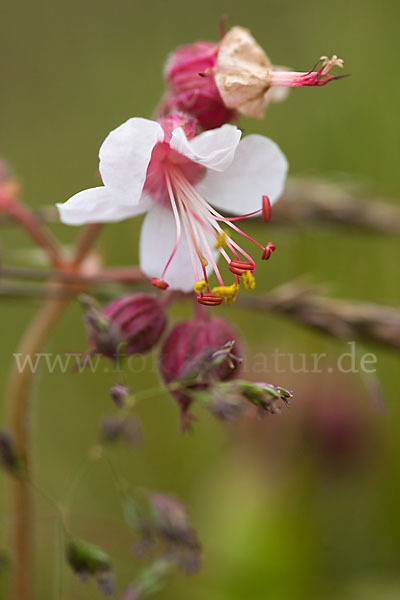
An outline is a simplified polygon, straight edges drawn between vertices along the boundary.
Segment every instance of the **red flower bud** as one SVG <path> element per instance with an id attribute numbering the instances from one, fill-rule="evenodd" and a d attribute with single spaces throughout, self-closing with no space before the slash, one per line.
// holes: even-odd
<path id="1" fill-rule="evenodd" d="M 164 100 L 162 109 L 165 113 L 177 110 L 194 116 L 204 129 L 213 129 L 233 120 L 237 112 L 226 107 L 216 86 L 214 75 L 214 70 L 217 60 L 218 44 L 207 42 L 197 42 L 193 44 L 182 46 L 172 53 L 165 68 L 165 75 L 170 91 Z"/>
<path id="2" fill-rule="evenodd" d="M 178 390 L 172 392 L 182 411 L 182 429 L 186 428 L 190 420 L 188 412 L 193 399 L 189 392 L 191 390 L 207 388 L 214 381 L 225 381 L 237 375 L 239 368 L 239 361 L 221 360 L 214 355 L 230 342 L 235 342 L 233 352 L 236 357 L 241 355 L 238 333 L 227 322 L 219 318 L 207 317 L 178 323 L 172 330 L 162 346 L 159 361 L 161 375 L 167 384 L 174 382 L 181 383 L 184 391 Z M 196 374 L 201 374 L 201 382 L 196 383 Z M 192 379 L 185 389 L 185 382 L 187 378 Z"/>
<path id="3" fill-rule="evenodd" d="M 134 295 L 123 297 L 116 300 L 107 305 L 104 309 L 103 314 L 109 321 L 119 331 L 121 338 L 121 342 L 128 344 L 126 349 L 129 354 L 143 353 L 152 349 L 158 342 L 166 326 L 167 320 L 164 308 L 158 299 L 148 294 L 134 294 Z"/>

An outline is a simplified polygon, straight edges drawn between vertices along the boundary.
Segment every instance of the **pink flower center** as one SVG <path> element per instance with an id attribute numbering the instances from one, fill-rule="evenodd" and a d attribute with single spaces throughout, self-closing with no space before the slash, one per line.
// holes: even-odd
<path id="1" fill-rule="evenodd" d="M 197 123 L 195 119 L 179 113 L 175 113 L 159 120 L 163 128 L 165 136 L 164 142 L 156 144 L 153 150 L 148 168 L 144 190 L 160 205 L 171 208 L 170 198 L 166 184 L 166 175 L 177 172 L 192 185 L 196 185 L 201 180 L 205 174 L 206 169 L 176 151 L 169 146 L 174 129 L 181 127 L 184 131 L 186 136 L 189 140 L 196 136 L 197 132 Z"/>
<path id="2" fill-rule="evenodd" d="M 168 190 L 165 184 L 165 177 L 166 173 L 179 171 L 183 178 L 192 185 L 196 185 L 205 175 L 206 169 L 202 166 L 192 161 L 171 148 L 167 142 L 157 143 L 153 150 L 150 163 L 148 167 L 146 181 L 143 189 L 160 205 L 171 208 L 170 200 Z"/>

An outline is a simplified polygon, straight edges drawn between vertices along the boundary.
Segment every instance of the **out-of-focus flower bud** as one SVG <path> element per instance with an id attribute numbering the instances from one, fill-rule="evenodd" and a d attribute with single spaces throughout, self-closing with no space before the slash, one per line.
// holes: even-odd
<path id="1" fill-rule="evenodd" d="M 164 99 L 161 109 L 162 114 L 166 114 L 174 110 L 180 110 L 195 117 L 204 129 L 213 129 L 233 120 L 237 112 L 226 107 L 216 86 L 214 75 L 214 70 L 217 60 L 218 44 L 209 42 L 198 42 L 193 44 L 182 46 L 172 53 L 165 67 L 165 75 L 170 91 Z"/>
<path id="2" fill-rule="evenodd" d="M 104 314 L 110 321 L 120 332 L 122 339 L 127 343 L 127 352 L 130 354 L 143 353 L 152 349 L 158 342 L 166 326 L 167 319 L 164 307 L 158 299 L 151 295 L 147 294 L 134 294 L 134 295 L 123 297 L 116 300 L 107 305 L 104 309 Z"/>
<path id="3" fill-rule="evenodd" d="M 23 474 L 23 467 L 21 459 L 19 455 L 16 447 L 14 441 L 9 433 L 3 430 L 0 430 L 0 461 L 4 468 L 11 474 L 19 476 Z"/>
<path id="4" fill-rule="evenodd" d="M 136 294 L 119 298 L 109 304 L 102 310 L 93 299 L 84 295 L 81 300 L 86 309 L 85 319 L 88 329 L 89 341 L 94 351 L 115 360 L 122 356 L 124 352 L 130 355 L 149 351 L 157 344 L 165 328 L 167 321 L 166 313 L 163 306 L 154 296 L 146 294 Z"/>
<path id="5" fill-rule="evenodd" d="M 156 560 L 148 567 L 141 572 L 136 581 L 130 584 L 129 587 L 124 590 L 120 597 L 120 600 L 143 600 L 151 595 L 160 591 L 165 585 L 167 576 L 169 575 L 174 563 L 166 559 L 162 558 Z"/>
<path id="6" fill-rule="evenodd" d="M 202 547 L 195 530 L 189 520 L 186 507 L 181 501 L 169 495 L 153 491 L 146 496 L 146 503 L 141 506 L 137 503 L 129 504 L 129 521 L 137 531 L 139 535 L 134 547 L 135 555 L 141 556 L 149 552 L 176 566 L 186 573 L 192 573 L 200 569 Z"/>
<path id="7" fill-rule="evenodd" d="M 107 417 L 102 421 L 100 431 L 100 441 L 103 443 L 112 443 L 121 440 L 133 444 L 138 444 L 141 440 L 141 432 L 139 424 L 129 416 L 122 416 L 119 414 Z"/>
<path id="8" fill-rule="evenodd" d="M 97 303 L 95 299 L 87 295 L 81 295 L 80 301 L 85 311 L 84 318 L 88 333 L 89 342 L 94 352 L 115 360 L 120 356 L 123 344 L 123 340 L 119 328 L 110 321 L 103 313 L 101 306 Z"/>
<path id="9" fill-rule="evenodd" d="M 114 402 L 117 407 L 121 409 L 125 407 L 132 402 L 133 396 L 133 390 L 127 386 L 121 383 L 116 383 L 110 390 L 110 396 Z"/>
<path id="10" fill-rule="evenodd" d="M 212 382 L 228 380 L 237 375 L 240 367 L 241 359 L 237 359 L 241 353 L 238 334 L 227 322 L 219 318 L 211 317 L 206 317 L 178 323 L 172 330 L 162 346 L 159 362 L 162 377 L 167 384 L 176 384 L 176 388 L 172 392 L 182 411 L 182 429 L 186 429 L 190 419 L 188 411 L 193 399 L 191 395 L 191 390 L 206 389 Z M 173 385 L 169 385 L 171 390 Z"/>
<path id="11" fill-rule="evenodd" d="M 196 532 L 189 522 L 186 506 L 174 497 L 165 494 L 153 493 L 149 499 L 153 511 L 155 528 L 158 534 L 164 542 L 166 546 L 165 556 L 169 557 L 173 557 L 179 567 L 186 572 L 195 572 L 200 568 L 201 552 L 201 545 L 197 537 Z"/>
<path id="12" fill-rule="evenodd" d="M 89 577 L 93 577 L 97 582 L 104 595 L 112 595 L 115 587 L 115 575 L 108 555 L 99 548 L 99 547 L 81 540 L 70 540 L 66 548 L 66 558 L 68 563 L 75 573 L 85 582 Z"/>
<path id="13" fill-rule="evenodd" d="M 247 404 L 237 387 L 234 383 L 219 383 L 213 387 L 204 399 L 205 408 L 216 418 L 223 421 L 235 421 L 246 414 L 247 408 Z M 201 396 L 199 399 L 201 402 Z"/>

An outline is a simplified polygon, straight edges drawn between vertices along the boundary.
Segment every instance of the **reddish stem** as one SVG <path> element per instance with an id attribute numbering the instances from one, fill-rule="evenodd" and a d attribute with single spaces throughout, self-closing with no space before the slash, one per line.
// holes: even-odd
<path id="1" fill-rule="evenodd" d="M 54 266 L 60 268 L 63 264 L 60 247 L 52 236 L 43 226 L 40 222 L 28 208 L 14 197 L 7 192 L 6 186 L 0 186 L 0 210 L 8 214 L 13 219 L 20 224 L 31 237 L 45 252 Z"/>

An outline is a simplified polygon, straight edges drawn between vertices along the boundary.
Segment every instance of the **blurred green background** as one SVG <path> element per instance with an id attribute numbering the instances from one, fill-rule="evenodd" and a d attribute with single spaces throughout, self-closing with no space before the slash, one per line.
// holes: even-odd
<path id="1" fill-rule="evenodd" d="M 150 116 L 163 92 L 162 68 L 168 53 L 178 45 L 201 39 L 218 39 L 219 16 L 228 12 L 231 23 L 248 27 L 275 63 L 306 71 L 323 54 L 337 54 L 345 59 L 345 69 L 352 77 L 323 88 L 294 90 L 284 104 L 271 106 L 264 122 L 244 121 L 245 130 L 271 136 L 288 156 L 292 174 L 361 181 L 386 198 L 398 196 L 399 128 L 398 28 L 400 4 L 393 0 L 340 0 L 324 4 L 315 0 L 258 0 L 215 2 L 99 0 L 14 2 L 0 1 L 0 155 L 8 159 L 23 182 L 25 201 L 32 206 L 51 205 L 94 183 L 99 146 L 107 132 L 131 116 Z M 202 573 L 188 579 L 178 574 L 158 596 L 164 599 L 224 600 L 265 599 L 390 600 L 400 598 L 400 519 L 399 356 L 393 352 L 361 347 L 359 351 L 377 351 L 377 378 L 365 380 L 356 375 L 268 373 L 268 380 L 295 390 L 293 408 L 276 417 L 235 426 L 220 424 L 200 411 L 193 436 L 178 433 L 178 412 L 174 402 L 163 393 L 137 405 L 144 428 L 144 444 L 138 449 L 117 448 L 110 454 L 118 474 L 139 487 L 173 493 L 189 504 L 191 518 L 205 547 Z M 393 237 L 327 227 L 271 227 L 268 235 L 280 248 L 257 281 L 260 292 L 307 272 L 316 282 L 329 282 L 331 295 L 397 304 L 400 289 L 398 276 L 399 244 Z M 60 504 L 96 438 L 101 417 L 114 410 L 107 393 L 115 378 L 112 373 L 52 374 L 40 372 L 35 395 L 36 483 Z M 130 554 L 133 536 L 123 519 L 117 491 L 105 461 L 94 464 L 77 487 L 70 508 L 73 533 L 97 543 L 112 555 L 121 588 L 134 578 L 142 564 Z M 296 353 L 327 352 L 333 362 L 346 346 L 271 316 L 252 315 L 233 307 L 220 312 L 234 321 L 248 343 L 248 369 L 255 354 L 280 349 Z M 37 598 L 83 599 L 101 597 L 93 582 L 84 587 L 63 565 L 53 508 L 38 496 Z M 4 410 L 6 377 L 19 339 L 38 305 L 3 301 L 1 308 L 0 383 Z M 109 226 L 99 244 L 109 264 L 136 264 L 139 221 Z M 87 347 L 79 306 L 73 306 L 48 345 L 48 352 L 78 351 Z M 2 235 L 3 260 L 8 264 L 34 259 L 24 235 L 10 229 Z M 128 374 L 129 383 L 136 391 L 157 385 L 155 373 L 149 371 Z M 1 546 L 7 551 L 6 479 L 1 475 Z M 55 230 L 67 245 L 78 231 L 58 226 Z M 371 391 L 380 386 L 387 410 L 380 410 Z M 172 310 L 172 318 L 190 314 L 186 306 Z"/>

